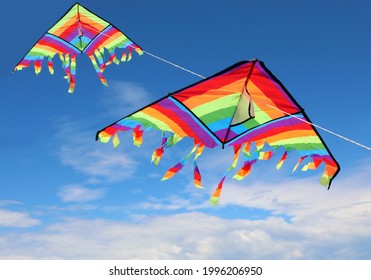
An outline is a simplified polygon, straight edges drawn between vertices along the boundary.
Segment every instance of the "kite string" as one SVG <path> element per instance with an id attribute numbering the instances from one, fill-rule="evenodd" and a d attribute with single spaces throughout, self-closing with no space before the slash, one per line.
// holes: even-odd
<path id="1" fill-rule="evenodd" d="M 271 105 L 269 104 L 264 104 L 267 106 L 271 108 L 281 112 L 292 117 L 297 119 L 301 121 L 311 125 L 335 136 L 352 143 L 368 150 L 371 150 L 371 148 L 367 146 L 348 138 L 332 131 L 313 123 L 298 117 L 287 112 Z"/>
<path id="2" fill-rule="evenodd" d="M 153 54 L 148 52 L 148 51 L 143 50 L 144 53 L 152 57 L 169 64 L 184 71 L 188 72 L 194 75 L 203 78 L 201 79 L 206 79 L 206 77 L 196 73 L 179 65 L 176 64 L 164 59 Z"/>
<path id="3" fill-rule="evenodd" d="M 285 111 L 271 105 L 267 104 L 264 104 L 267 106 L 278 111 L 295 118 L 301 121 L 311 125 L 315 127 L 333 135 L 344 140 L 368 150 L 371 150 L 371 148 L 367 146 L 348 138 L 332 131 L 313 123 L 302 119 L 291 114 Z M 182 70 L 199 77 L 203 79 L 206 79 L 206 77 L 192 71 L 174 63 L 155 55 L 147 51 L 143 50 L 144 53 L 150 56 L 168 64 Z M 84 24 L 85 28 L 90 29 L 96 31 L 95 29 L 90 27 L 90 26 L 85 25 Z M 103 33 L 103 35 L 109 38 L 113 37 Z"/>

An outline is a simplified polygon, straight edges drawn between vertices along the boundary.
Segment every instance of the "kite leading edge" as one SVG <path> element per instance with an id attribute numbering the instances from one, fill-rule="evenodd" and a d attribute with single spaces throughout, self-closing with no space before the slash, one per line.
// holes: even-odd
<path id="1" fill-rule="evenodd" d="M 65 77 L 70 84 L 68 92 L 72 93 L 74 91 L 76 70 L 76 58 L 78 54 L 83 53 L 88 55 L 102 83 L 108 85 L 103 75 L 106 66 L 113 63 L 118 64 L 122 61 L 129 61 L 132 57 L 133 50 L 141 55 L 144 51 L 123 33 L 108 22 L 93 13 L 76 2 L 65 15 L 42 36 L 25 56 L 15 67 L 13 72 L 28 67 L 33 63 L 36 75 L 41 72 L 43 60 L 47 59 L 48 68 L 50 73 L 54 74 L 53 62 L 52 60 L 55 55 L 59 56 L 66 75 Z M 119 60 L 116 56 L 116 48 L 124 49 Z M 108 51 L 109 59 L 105 58 L 105 51 Z"/>
<path id="2" fill-rule="evenodd" d="M 162 130 L 162 145 L 153 152 L 152 162 L 157 165 L 166 149 L 172 146 L 185 137 L 191 137 L 194 141 L 194 147 L 186 157 L 168 170 L 162 180 L 169 179 L 182 169 L 188 159 L 194 154 L 194 182 L 197 188 L 202 188 L 201 175 L 196 160 L 201 155 L 204 148 L 210 148 L 232 146 L 234 150 L 233 162 L 224 175 L 211 198 L 211 203 L 218 204 L 224 181 L 229 172 L 236 168 L 239 157 L 243 154 L 244 160 L 242 167 L 234 174 L 234 179 L 241 180 L 249 174 L 254 164 L 260 160 L 268 160 L 281 147 L 284 151 L 276 167 L 279 169 L 292 151 L 296 150 L 299 155 L 299 160 L 293 170 L 294 172 L 304 160 L 302 171 L 313 170 L 323 164 L 325 169 L 320 181 L 322 185 L 330 187 L 332 181 L 341 168 L 301 107 L 283 85 L 266 67 L 263 62 L 256 60 L 240 62 L 212 76 L 166 96 L 139 110 L 121 119 L 97 132 L 97 139 L 106 144 L 110 139 L 116 148 L 120 142 L 118 133 L 133 130 L 134 145 L 140 146 L 144 131 L 153 130 Z"/>

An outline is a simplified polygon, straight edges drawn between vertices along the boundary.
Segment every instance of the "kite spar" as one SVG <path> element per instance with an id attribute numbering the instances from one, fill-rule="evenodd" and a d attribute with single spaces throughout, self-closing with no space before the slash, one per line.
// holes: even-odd
<path id="1" fill-rule="evenodd" d="M 208 78 L 168 95 L 137 111 L 119 120 L 97 132 L 97 139 L 104 143 L 112 140 L 114 147 L 118 146 L 120 142 L 118 134 L 129 130 L 133 131 L 134 144 L 138 146 L 142 143 L 144 131 L 155 130 L 162 131 L 162 145 L 155 150 L 152 156 L 152 161 L 157 165 L 166 149 L 172 146 L 185 137 L 193 138 L 194 146 L 189 154 L 165 173 L 163 180 L 169 179 L 182 169 L 188 159 L 194 154 L 194 182 L 197 187 L 202 187 L 201 176 L 196 160 L 201 155 L 204 148 L 211 149 L 217 147 L 232 146 L 234 150 L 233 162 L 221 179 L 218 187 L 212 195 L 211 202 L 217 205 L 224 181 L 229 172 L 236 168 L 239 157 L 243 153 L 244 161 L 243 166 L 234 174 L 235 179 L 241 180 L 249 174 L 254 164 L 260 160 L 268 160 L 281 147 L 284 151 L 277 165 L 278 170 L 292 151 L 296 150 L 299 155 L 299 160 L 293 170 L 294 172 L 305 159 L 303 171 L 316 169 L 323 163 L 325 169 L 320 181 L 323 185 L 330 187 L 332 181 L 341 168 L 301 107 L 282 84 L 266 67 L 263 62 L 256 60 L 240 62 Z"/>
<path id="2" fill-rule="evenodd" d="M 41 72 L 43 60 L 47 58 L 49 73 L 54 74 L 53 62 L 52 60 L 55 55 L 59 56 L 66 75 L 65 77 L 69 83 L 69 90 L 70 94 L 74 91 L 76 70 L 76 58 L 78 54 L 86 54 L 90 59 L 102 83 L 108 85 L 103 75 L 105 67 L 113 63 L 118 64 L 122 61 L 129 61 L 132 57 L 133 50 L 141 55 L 144 51 L 123 33 L 111 24 L 93 13 L 78 3 L 76 3 L 67 11 L 65 15 L 42 36 L 19 63 L 15 67 L 13 72 L 28 67 L 33 63 L 36 75 Z M 123 51 L 120 60 L 116 56 L 117 54 L 116 49 L 122 49 Z M 109 57 L 105 59 L 105 51 L 108 51 Z"/>

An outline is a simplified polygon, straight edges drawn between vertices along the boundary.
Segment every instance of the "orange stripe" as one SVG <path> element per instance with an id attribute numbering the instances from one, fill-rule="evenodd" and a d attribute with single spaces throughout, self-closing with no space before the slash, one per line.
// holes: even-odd
<path id="1" fill-rule="evenodd" d="M 286 131 L 266 138 L 263 140 L 269 143 L 273 143 L 284 140 L 293 139 L 300 137 L 314 136 L 318 136 L 316 134 L 313 130 L 297 130 L 293 131 Z"/>
<path id="2" fill-rule="evenodd" d="M 89 31 L 92 32 L 92 30 L 96 30 L 96 31 L 100 32 L 106 27 L 110 24 L 108 22 L 106 25 L 102 25 L 81 13 L 80 14 L 80 19 L 84 25 L 89 25 Z"/>

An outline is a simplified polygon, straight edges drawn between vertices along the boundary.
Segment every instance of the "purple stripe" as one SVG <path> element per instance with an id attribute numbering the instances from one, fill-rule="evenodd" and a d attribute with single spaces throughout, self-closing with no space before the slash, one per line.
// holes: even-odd
<path id="1" fill-rule="evenodd" d="M 42 44 L 49 47 L 51 46 L 54 48 L 56 46 L 60 47 L 59 48 L 64 50 L 64 53 L 70 53 L 76 55 L 80 53 L 77 48 L 74 47 L 70 44 L 55 36 L 50 34 L 46 34 L 41 40 L 42 40 L 45 42 L 50 43 L 50 45 L 49 46 L 44 44 Z M 58 51 L 59 53 L 59 50 Z"/>
<path id="2" fill-rule="evenodd" d="M 247 132 L 242 136 L 238 138 L 229 145 L 232 145 L 241 144 L 264 133 L 265 133 L 270 130 L 279 128 L 284 127 L 288 127 L 303 123 L 303 122 L 293 117 L 286 117 L 288 118 L 278 120 L 264 125 L 261 125 Z M 298 117 L 304 120 L 305 120 L 303 116 L 304 115 L 299 114 L 295 116 Z"/>

